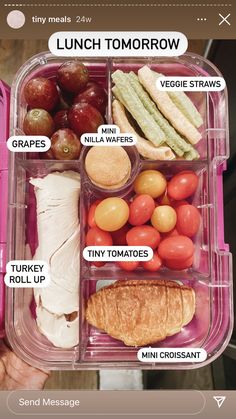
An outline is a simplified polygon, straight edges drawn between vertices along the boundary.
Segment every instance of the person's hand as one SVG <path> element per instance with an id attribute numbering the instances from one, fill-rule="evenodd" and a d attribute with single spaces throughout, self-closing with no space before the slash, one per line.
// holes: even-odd
<path id="1" fill-rule="evenodd" d="M 19 358 L 10 350 L 6 347 L 4 343 L 0 342 L 0 390 L 10 390 L 25 389 L 32 390 L 43 389 L 45 383 L 49 376 L 49 372 L 43 371 L 30 366 Z"/>

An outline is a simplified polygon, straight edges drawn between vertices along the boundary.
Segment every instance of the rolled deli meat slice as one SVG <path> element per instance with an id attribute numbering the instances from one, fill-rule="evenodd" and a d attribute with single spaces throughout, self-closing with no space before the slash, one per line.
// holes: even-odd
<path id="1" fill-rule="evenodd" d="M 78 286 L 76 292 L 71 292 L 62 288 L 57 284 L 51 280 L 50 285 L 45 288 L 34 288 L 34 295 L 37 306 L 40 302 L 42 306 L 52 313 L 57 314 L 55 315 L 69 314 L 75 311 L 78 311 L 79 306 L 78 295 Z"/>
<path id="2" fill-rule="evenodd" d="M 76 230 L 72 235 L 52 256 L 50 262 L 51 269 L 50 269 L 52 280 L 62 288 L 71 292 L 77 292 L 78 288 L 78 274 L 80 266 L 80 260 L 78 256 L 80 252 L 80 230 L 79 225 Z M 69 269 L 65 269 L 65 261 L 70 261 L 68 268 Z"/>
<path id="3" fill-rule="evenodd" d="M 64 348 L 72 347 L 78 343 L 78 317 L 77 313 L 79 308 L 80 235 L 79 216 L 80 175 L 73 171 L 67 171 L 63 172 L 56 172 L 49 174 L 43 178 L 36 178 L 29 180 L 34 187 L 37 204 L 37 219 L 38 245 L 33 260 L 42 260 L 48 263 L 50 275 L 50 286 L 43 288 L 34 288 L 34 294 L 37 307 L 36 312 L 36 321 L 41 332 L 56 346 Z M 73 312 L 73 321 L 66 320 L 68 319 Z"/>
<path id="4" fill-rule="evenodd" d="M 60 316 L 56 316 L 41 306 L 37 306 L 36 310 L 37 320 L 38 327 L 42 334 L 46 336 L 48 340 L 52 342 L 54 346 L 67 349 L 72 347 L 78 344 L 79 338 L 79 322 L 78 315 L 73 321 L 68 321 L 64 315 Z"/>
<path id="5" fill-rule="evenodd" d="M 80 178 L 78 173 L 70 171 L 66 172 L 55 172 L 48 175 L 43 178 L 35 178 L 30 180 L 30 182 L 35 188 L 35 192 L 37 203 L 37 219 L 38 241 L 39 244 L 33 259 L 42 259 L 49 263 L 52 256 L 72 235 L 79 225 L 78 212 L 78 202 L 80 190 Z"/>

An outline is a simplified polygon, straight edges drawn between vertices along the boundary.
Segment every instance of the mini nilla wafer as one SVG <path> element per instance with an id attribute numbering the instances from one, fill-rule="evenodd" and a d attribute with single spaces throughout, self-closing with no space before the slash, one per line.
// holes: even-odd
<path id="1" fill-rule="evenodd" d="M 108 189 L 115 189 L 123 186 L 129 179 L 131 171 L 131 163 L 128 155 L 124 148 L 117 146 L 93 146 L 88 152 L 85 159 L 85 168 L 86 172 L 92 183 L 93 183 L 101 188 Z"/>

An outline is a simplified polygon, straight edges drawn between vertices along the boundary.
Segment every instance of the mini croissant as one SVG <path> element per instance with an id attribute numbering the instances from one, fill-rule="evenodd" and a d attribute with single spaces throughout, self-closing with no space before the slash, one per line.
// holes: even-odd
<path id="1" fill-rule="evenodd" d="M 143 346 L 163 340 L 167 337 L 180 332 L 181 328 L 186 325 L 192 320 L 195 310 L 195 293 L 191 287 L 180 285 L 174 281 L 156 280 L 121 280 L 100 290 L 89 298 L 86 311 L 86 320 L 92 325 L 103 330 L 112 337 L 121 340 L 128 346 Z"/>

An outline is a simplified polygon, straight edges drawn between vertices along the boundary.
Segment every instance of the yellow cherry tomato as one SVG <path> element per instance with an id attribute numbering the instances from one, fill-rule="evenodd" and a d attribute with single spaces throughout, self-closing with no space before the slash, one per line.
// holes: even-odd
<path id="1" fill-rule="evenodd" d="M 150 195 L 154 199 L 162 195 L 165 191 L 167 186 L 167 182 L 165 178 L 162 173 L 156 170 L 145 170 L 138 175 L 134 183 L 134 189 L 137 195 L 138 194 L 146 194 Z"/>
<path id="2" fill-rule="evenodd" d="M 105 199 L 99 203 L 95 210 L 95 222 L 98 227 L 102 230 L 112 232 L 117 230 L 124 226 L 128 220 L 129 216 L 129 207 L 125 200 L 121 198 L 115 197 L 111 197 Z"/>
<path id="3" fill-rule="evenodd" d="M 170 231 L 175 227 L 177 219 L 176 211 L 171 207 L 167 205 L 164 205 L 156 207 L 152 215 L 151 220 L 152 225 L 161 233 L 166 233 Z"/>

